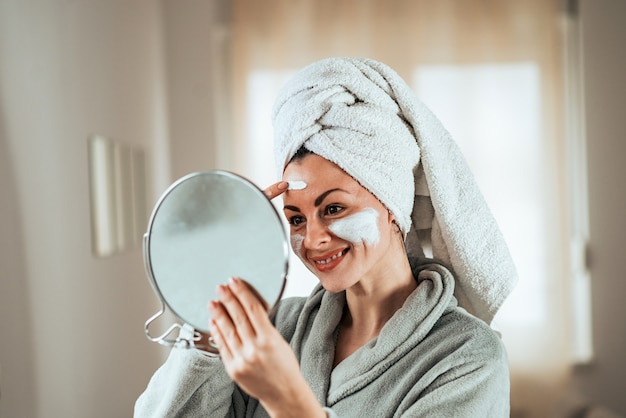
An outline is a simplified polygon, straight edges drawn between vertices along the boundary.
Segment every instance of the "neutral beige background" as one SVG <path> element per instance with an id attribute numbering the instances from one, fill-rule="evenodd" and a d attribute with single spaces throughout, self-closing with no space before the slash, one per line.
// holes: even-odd
<path id="1" fill-rule="evenodd" d="M 90 247 L 87 154 L 87 137 L 94 132 L 136 146 L 144 147 L 148 161 L 149 206 L 171 180 L 190 171 L 229 164 L 215 133 L 216 79 L 210 60 L 215 59 L 215 42 L 229 18 L 229 2 L 215 0 L 152 1 L 2 0 L 0 7 L 0 417 L 131 417 L 132 404 L 167 351 L 147 341 L 142 334 L 143 322 L 158 306 L 144 275 L 140 249 L 103 260 L 92 257 Z M 625 172 L 626 141 L 623 129 L 626 90 L 625 3 L 621 0 L 582 0 L 580 9 L 583 26 L 585 108 L 588 149 L 593 312 L 595 358 L 593 364 L 577 369 L 564 389 L 626 415 L 622 381 L 626 378 L 626 313 L 623 263 L 626 203 Z"/>

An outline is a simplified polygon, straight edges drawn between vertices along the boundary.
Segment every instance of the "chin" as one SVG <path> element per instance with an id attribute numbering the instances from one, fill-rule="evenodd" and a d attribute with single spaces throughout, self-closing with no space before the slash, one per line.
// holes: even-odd
<path id="1" fill-rule="evenodd" d="M 346 290 L 349 286 L 344 282 L 336 279 L 336 278 L 320 275 L 318 274 L 316 275 L 322 286 L 325 290 L 331 293 L 339 293 Z"/>
<path id="2" fill-rule="evenodd" d="M 335 285 L 331 283 L 325 283 L 322 281 L 321 280 L 321 284 L 324 289 L 328 292 L 333 293 L 339 293 L 345 290 L 345 288 L 338 286 Z"/>

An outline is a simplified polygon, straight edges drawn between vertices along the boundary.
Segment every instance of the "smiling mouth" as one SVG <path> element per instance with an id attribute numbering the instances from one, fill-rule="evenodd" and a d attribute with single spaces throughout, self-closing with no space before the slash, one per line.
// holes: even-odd
<path id="1" fill-rule="evenodd" d="M 314 260 L 315 264 L 322 265 L 328 264 L 347 253 L 348 249 L 348 248 L 342 250 L 328 258 L 321 260 Z"/>

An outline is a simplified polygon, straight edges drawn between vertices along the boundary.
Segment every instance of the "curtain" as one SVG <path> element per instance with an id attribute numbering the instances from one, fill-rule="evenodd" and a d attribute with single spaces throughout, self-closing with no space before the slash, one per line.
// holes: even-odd
<path id="1" fill-rule="evenodd" d="M 495 320 L 509 353 L 512 378 L 512 415 L 537 416 L 550 415 L 570 366 L 570 335 L 567 236 L 568 215 L 565 182 L 565 145 L 563 135 L 563 37 L 560 24 L 563 17 L 558 0 L 265 0 L 235 0 L 233 4 L 233 73 L 236 169 L 265 186 L 276 179 L 272 157 L 271 107 L 277 91 L 290 74 L 315 60 L 331 56 L 365 56 L 387 63 L 401 75 L 444 122 L 463 150 L 482 190 L 502 228 L 520 273 L 520 283 Z"/>

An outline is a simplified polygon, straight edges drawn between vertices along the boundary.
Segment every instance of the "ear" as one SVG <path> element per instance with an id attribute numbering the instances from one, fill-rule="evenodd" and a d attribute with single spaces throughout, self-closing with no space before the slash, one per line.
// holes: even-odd
<path id="1" fill-rule="evenodd" d="M 391 212 L 390 210 L 387 210 L 388 214 L 388 222 L 391 223 L 395 223 L 395 217 Z"/>
<path id="2" fill-rule="evenodd" d="M 400 227 L 396 221 L 395 217 L 388 209 L 388 216 L 387 214 L 388 222 L 390 225 L 393 224 L 396 233 L 401 233 Z"/>

